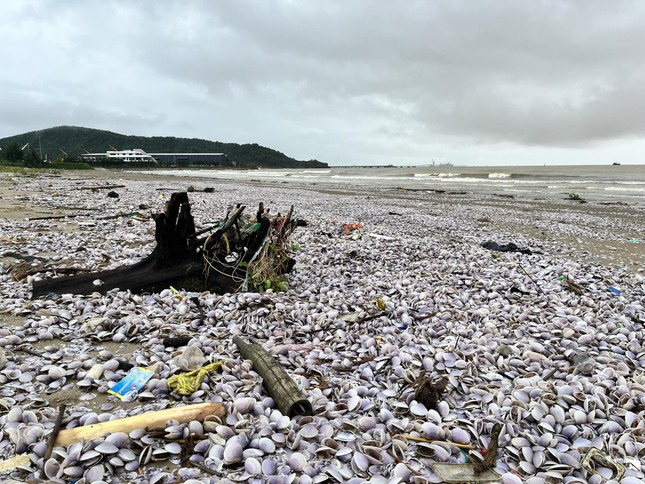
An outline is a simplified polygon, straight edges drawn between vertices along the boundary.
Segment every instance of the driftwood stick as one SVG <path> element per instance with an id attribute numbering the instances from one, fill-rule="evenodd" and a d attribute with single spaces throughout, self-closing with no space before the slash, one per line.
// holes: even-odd
<path id="1" fill-rule="evenodd" d="M 102 186 L 88 186 L 80 187 L 80 190 L 90 190 L 109 189 L 113 189 L 124 188 L 127 186 L 123 185 L 106 185 Z"/>
<path id="2" fill-rule="evenodd" d="M 206 233 L 218 228 L 217 224 L 213 226 L 210 226 L 197 231 L 189 236 L 190 239 L 195 238 Z"/>
<path id="3" fill-rule="evenodd" d="M 54 268 L 43 267 L 28 271 L 20 273 L 22 279 L 27 276 L 45 272 L 54 272 L 64 274 L 70 274 L 82 272 L 92 272 L 92 269 L 84 268 Z"/>
<path id="4" fill-rule="evenodd" d="M 498 445 L 499 436 L 502 429 L 502 423 L 495 423 L 491 432 L 490 442 L 483 460 L 476 459 L 472 459 L 474 462 L 474 471 L 476 475 L 484 472 L 489 469 L 493 468 L 495 464 Z"/>
<path id="5" fill-rule="evenodd" d="M 214 469 L 212 469 L 207 466 L 196 461 L 190 461 L 189 459 L 189 465 L 193 466 L 199 469 L 208 474 L 220 477 L 221 477 L 225 474 Z"/>
<path id="6" fill-rule="evenodd" d="M 42 357 L 43 355 L 40 353 L 34 350 L 30 347 L 25 344 L 23 344 L 13 349 L 14 352 L 19 351 L 27 353 L 34 356 Z"/>
<path id="7" fill-rule="evenodd" d="M 123 217 L 127 217 L 139 215 L 143 215 L 139 212 L 131 212 L 123 213 L 121 212 L 114 215 L 105 216 L 101 217 L 98 217 L 97 220 L 111 220 Z M 146 218 L 146 219 L 150 217 L 144 215 L 142 216 Z"/>
<path id="8" fill-rule="evenodd" d="M 238 219 L 239 218 L 246 207 L 244 206 L 240 206 L 233 214 L 232 216 L 228 218 L 228 219 L 222 227 L 216 231 L 216 235 L 219 231 L 220 234 L 223 233 L 227 232 Z"/>
<path id="9" fill-rule="evenodd" d="M 89 440 L 102 437 L 106 434 L 117 432 L 123 432 L 128 433 L 135 429 L 142 428 L 152 428 L 165 427 L 167 420 L 176 420 L 180 423 L 185 423 L 195 420 L 203 421 L 206 416 L 213 415 L 223 418 L 226 414 L 225 404 L 213 402 L 181 406 L 159 411 L 152 412 L 116 420 L 64 430 L 59 433 L 55 444 L 62 446 L 66 446 L 82 439 Z"/>
<path id="10" fill-rule="evenodd" d="M 257 223 L 260 223 L 262 220 L 263 216 L 265 212 L 264 204 L 263 202 L 259 202 L 259 205 L 258 210 L 256 215 L 256 219 Z"/>
<path id="11" fill-rule="evenodd" d="M 268 352 L 257 343 L 246 343 L 236 335 L 233 340 L 238 347 L 243 358 L 251 360 L 255 370 L 263 379 L 263 384 L 276 403 L 282 414 L 291 417 L 298 415 L 313 415 L 312 405 L 301 390 L 286 372 Z"/>
<path id="12" fill-rule="evenodd" d="M 287 232 L 291 231 L 292 227 L 290 227 L 291 221 L 293 215 L 294 207 L 292 204 L 284 220 L 284 222 L 280 233 L 281 237 L 284 237 Z"/>
<path id="13" fill-rule="evenodd" d="M 533 278 L 524 268 L 521 264 L 518 263 L 518 267 L 526 274 L 533 283 L 538 290 L 539 290 L 542 295 L 546 295 L 542 289 Z"/>
<path id="14" fill-rule="evenodd" d="M 70 218 L 74 218 L 80 215 L 78 214 L 69 214 L 67 215 L 50 216 L 32 217 L 28 217 L 27 220 L 32 221 L 52 220 L 56 220 Z"/>
<path id="15" fill-rule="evenodd" d="M 210 235 L 204 240 L 198 240 L 199 244 L 204 246 L 204 250 L 208 250 L 215 245 L 220 238 L 235 224 L 246 207 L 247 206 L 243 205 L 237 208 L 233 214 L 229 216 L 226 220 L 223 225 Z M 205 244 L 208 242 L 208 245 Z"/>
<path id="16" fill-rule="evenodd" d="M 45 462 L 51 457 L 52 451 L 57 440 L 59 435 L 60 429 L 64 415 L 66 404 L 61 404 L 59 407 L 59 412 L 56 419 L 55 424 L 51 432 L 48 437 L 46 450 L 44 458 Z"/>

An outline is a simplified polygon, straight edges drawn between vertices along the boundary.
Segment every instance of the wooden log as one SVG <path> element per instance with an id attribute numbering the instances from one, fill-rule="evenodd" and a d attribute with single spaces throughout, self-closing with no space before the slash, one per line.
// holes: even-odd
<path id="1" fill-rule="evenodd" d="M 278 225 L 268 218 L 268 213 L 261 203 L 257 215 L 260 225 L 251 231 L 240 230 L 238 224 L 245 207 L 240 205 L 228 212 L 222 224 L 197 232 L 186 191 L 172 194 L 166 204 L 164 212 L 154 215 L 156 248 L 147 257 L 132 265 L 105 271 L 34 281 L 32 288 L 32 299 L 52 294 L 78 294 L 105 293 L 116 288 L 136 292 L 159 292 L 171 286 L 182 287 L 195 291 L 209 290 L 217 293 L 236 292 L 246 283 L 249 264 L 258 258 L 267 257 L 277 276 L 290 271 L 295 261 L 289 257 L 285 259 L 286 253 L 261 252 L 266 239 Z M 286 219 L 280 221 L 282 230 L 288 225 L 288 233 L 292 230 L 290 219 L 293 212 L 292 206 Z M 278 239 L 282 242 L 288 234 L 280 231 Z M 213 233 L 205 238 L 198 236 L 214 229 Z M 230 257 L 238 257 L 233 262 Z"/>
<path id="2" fill-rule="evenodd" d="M 483 459 L 473 455 L 471 455 L 471 460 L 473 461 L 475 474 L 480 474 L 494 467 L 496 459 L 499 442 L 499 436 L 502 429 L 502 423 L 495 423 L 492 429 L 490 440 L 486 453 Z"/>
<path id="3" fill-rule="evenodd" d="M 251 360 L 255 371 L 263 378 L 263 384 L 276 403 L 282 414 L 291 417 L 298 415 L 313 415 L 313 410 L 311 404 L 304 393 L 296 384 L 286 372 L 268 352 L 257 343 L 246 343 L 236 335 L 233 340 L 238 347 L 243 358 Z"/>
<path id="4" fill-rule="evenodd" d="M 13 470 L 18 466 L 31 466 L 31 461 L 27 453 L 23 453 L 9 459 L 0 462 L 0 473 L 2 473 Z M 8 482 L 3 480 L 2 482 Z M 17 480 L 13 482 L 18 482 Z"/>
<path id="5" fill-rule="evenodd" d="M 208 250 L 220 239 L 222 235 L 226 233 L 237 221 L 246 207 L 241 205 L 226 221 L 223 226 L 219 228 L 210 236 L 205 239 L 203 244 L 204 250 Z M 208 240 L 208 246 L 206 243 Z"/>
<path id="6" fill-rule="evenodd" d="M 107 434 L 118 432 L 128 433 L 139 428 L 165 428 L 167 420 L 176 420 L 180 423 L 186 423 L 194 420 L 203 421 L 207 416 L 214 415 L 220 418 L 224 418 L 226 414 L 225 404 L 209 402 L 198 404 L 181 406 L 120 419 L 60 431 L 55 446 L 67 446 L 82 439 L 89 440 L 103 437 Z"/>
<path id="7" fill-rule="evenodd" d="M 187 277 L 197 276 L 201 274 L 203 267 L 201 263 L 181 262 L 175 265 L 164 267 L 157 267 L 157 258 L 149 257 L 131 266 L 105 271 L 78 275 L 70 277 L 59 277 L 34 281 L 32 288 L 32 298 L 37 298 L 51 293 L 60 294 L 90 294 L 94 292 L 104 293 L 115 288 L 136 292 L 141 291 L 160 291 L 174 284 L 176 280 Z M 99 285 L 93 284 L 96 280 L 100 281 Z"/>
<path id="8" fill-rule="evenodd" d="M 103 185 L 101 186 L 88 186 L 80 187 L 80 190 L 92 190 L 92 191 L 104 189 L 111 189 L 126 188 L 126 186 L 124 185 Z"/>
<path id="9" fill-rule="evenodd" d="M 185 260 L 191 257 L 192 253 L 188 244 L 187 237 L 195 233 L 194 220 L 190 212 L 190 206 L 186 192 L 178 192 L 172 194 L 170 199 L 167 201 L 164 212 L 153 216 L 156 224 L 155 238 L 157 242 L 157 246 L 155 250 L 155 255 L 157 259 L 157 265 L 161 266 L 181 260 Z"/>

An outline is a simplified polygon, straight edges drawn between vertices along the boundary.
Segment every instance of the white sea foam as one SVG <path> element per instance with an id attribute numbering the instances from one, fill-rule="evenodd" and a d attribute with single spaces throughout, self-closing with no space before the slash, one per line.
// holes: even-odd
<path id="1" fill-rule="evenodd" d="M 466 190 L 485 193 L 498 191 L 520 190 L 524 193 L 557 198 L 562 198 L 562 194 L 584 191 L 585 197 L 590 202 L 618 198 L 626 200 L 636 205 L 645 206 L 645 166 L 636 165 L 626 170 L 614 167 L 587 166 L 545 167 L 451 167 L 449 172 L 442 173 L 440 169 L 430 167 L 398 168 L 368 168 L 292 169 L 233 170 L 207 169 L 154 170 L 145 172 L 154 175 L 172 175 L 202 179 L 223 179 L 239 181 L 249 180 L 308 184 L 371 187 L 375 189 L 394 189 L 399 187 L 430 190 L 435 189 Z"/>
<path id="2" fill-rule="evenodd" d="M 645 193 L 645 187 L 643 188 L 631 188 L 614 186 L 610 186 L 608 187 L 604 187 L 603 190 L 610 191 L 632 192 L 634 192 Z"/>
<path id="3" fill-rule="evenodd" d="M 363 180 L 401 180 L 401 177 L 395 176 L 366 176 L 348 175 L 350 176 L 344 175 L 333 175 L 329 178 L 342 181 Z"/>

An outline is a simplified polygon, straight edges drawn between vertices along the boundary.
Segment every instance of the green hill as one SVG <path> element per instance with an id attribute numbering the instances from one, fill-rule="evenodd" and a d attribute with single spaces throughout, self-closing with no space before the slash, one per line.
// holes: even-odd
<path id="1" fill-rule="evenodd" d="M 176 152 L 213 152 L 226 154 L 232 166 L 243 167 L 284 168 L 326 168 L 327 164 L 316 160 L 302 161 L 293 159 L 278 151 L 255 144 L 246 144 L 226 143 L 194 138 L 160 137 L 129 136 L 102 130 L 81 127 L 61 126 L 26 133 L 0 139 L 0 149 L 16 143 L 22 147 L 29 142 L 29 148 L 39 153 L 41 149 L 43 158 L 54 160 L 63 156 L 63 150 L 69 158 L 78 158 L 84 152 L 105 152 L 113 147 L 120 150 L 140 148 L 149 153 Z"/>

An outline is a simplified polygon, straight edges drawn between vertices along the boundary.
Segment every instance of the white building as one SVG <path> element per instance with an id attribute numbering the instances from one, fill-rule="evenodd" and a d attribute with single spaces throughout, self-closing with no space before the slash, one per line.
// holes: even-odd
<path id="1" fill-rule="evenodd" d="M 111 161 L 127 163 L 156 163 L 156 160 L 152 156 L 141 149 L 132 149 L 128 150 L 109 150 L 104 153 L 89 153 L 80 155 L 84 161 L 92 162 L 101 161 Z"/>

